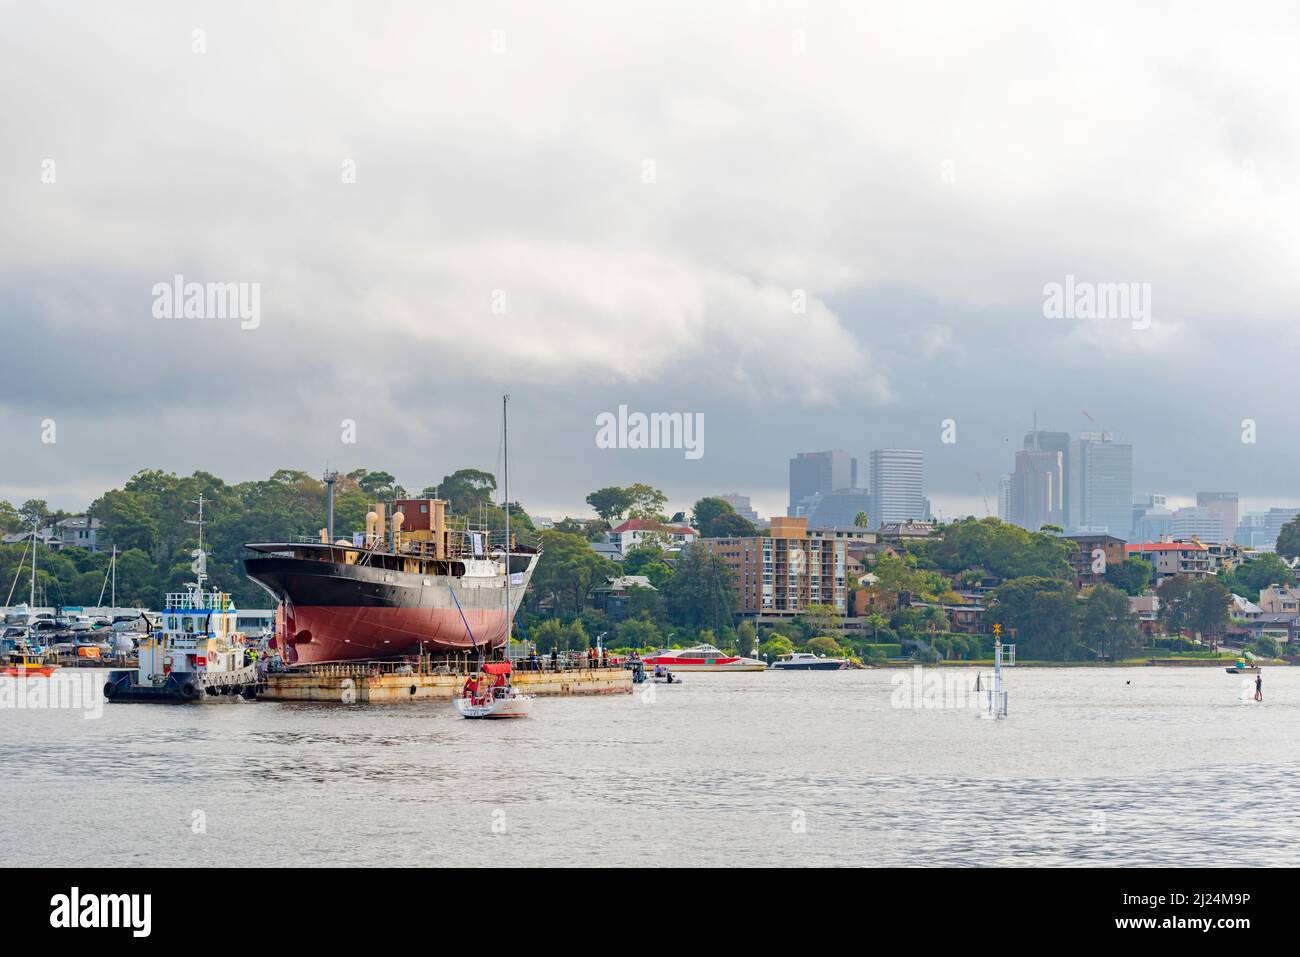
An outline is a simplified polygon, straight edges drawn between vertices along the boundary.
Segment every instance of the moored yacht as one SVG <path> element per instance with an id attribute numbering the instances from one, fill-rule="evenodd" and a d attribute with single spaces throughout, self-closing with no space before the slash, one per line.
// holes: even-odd
<path id="1" fill-rule="evenodd" d="M 840 670 L 848 666 L 845 658 L 830 658 L 807 652 L 796 652 L 791 654 L 782 656 L 771 665 L 774 670 Z"/>

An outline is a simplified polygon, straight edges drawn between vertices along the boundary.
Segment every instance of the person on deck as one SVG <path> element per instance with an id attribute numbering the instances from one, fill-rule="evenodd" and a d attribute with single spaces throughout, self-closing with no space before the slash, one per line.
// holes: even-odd
<path id="1" fill-rule="evenodd" d="M 462 697 L 473 699 L 478 696 L 478 682 L 476 674 L 471 674 L 466 680 L 462 689 Z"/>
<path id="2" fill-rule="evenodd" d="M 1255 701 L 1262 701 L 1262 673 L 1257 675 L 1255 683 Z"/>

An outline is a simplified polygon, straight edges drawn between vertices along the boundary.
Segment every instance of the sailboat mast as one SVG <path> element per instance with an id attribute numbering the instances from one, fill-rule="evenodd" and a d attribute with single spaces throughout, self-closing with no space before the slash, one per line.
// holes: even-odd
<path id="1" fill-rule="evenodd" d="M 509 492 L 508 437 L 508 406 L 509 394 L 504 394 L 503 401 L 503 488 L 505 508 L 505 608 L 506 624 L 505 659 L 509 661 L 510 651 L 510 641 L 512 630 L 511 602 L 510 597 L 511 571 L 510 499 Z"/>
<path id="2" fill-rule="evenodd" d="M 29 609 L 35 609 L 35 593 L 37 562 L 36 556 L 37 540 L 37 531 L 39 520 L 34 518 L 32 538 L 32 571 L 30 587 L 30 592 Z"/>

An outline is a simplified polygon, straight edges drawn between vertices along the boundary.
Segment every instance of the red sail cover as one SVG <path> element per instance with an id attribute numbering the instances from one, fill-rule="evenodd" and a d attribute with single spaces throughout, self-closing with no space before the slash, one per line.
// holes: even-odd
<path id="1" fill-rule="evenodd" d="M 502 662 L 498 663 L 486 663 L 483 670 L 488 674 L 495 675 L 507 675 L 511 673 L 511 666 L 509 662 Z"/>

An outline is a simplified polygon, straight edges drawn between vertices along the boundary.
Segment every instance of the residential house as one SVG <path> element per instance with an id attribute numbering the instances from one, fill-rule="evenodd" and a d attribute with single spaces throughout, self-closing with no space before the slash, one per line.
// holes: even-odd
<path id="1" fill-rule="evenodd" d="M 609 533 L 610 542 L 619 548 L 622 555 L 626 556 L 628 552 L 644 544 L 657 543 L 670 550 L 680 548 L 694 541 L 698 536 L 698 532 L 689 526 L 665 524 L 657 521 L 640 519 L 631 519 L 624 522 Z"/>
<path id="2" fill-rule="evenodd" d="M 1263 614 L 1271 615 L 1282 614 L 1300 615 L 1300 590 L 1290 584 L 1284 585 L 1274 583 L 1261 590 L 1258 605 Z"/>

